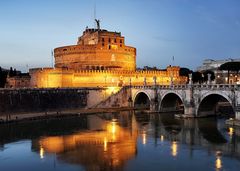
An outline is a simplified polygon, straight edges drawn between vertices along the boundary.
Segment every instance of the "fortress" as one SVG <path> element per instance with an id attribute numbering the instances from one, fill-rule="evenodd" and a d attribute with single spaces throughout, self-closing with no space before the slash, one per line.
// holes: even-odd
<path id="1" fill-rule="evenodd" d="M 136 48 L 125 45 L 125 40 L 120 32 L 113 32 L 102 29 L 101 30 L 99 20 L 96 20 L 97 28 L 86 28 L 82 36 L 78 38 L 77 45 L 59 47 L 54 49 L 55 67 L 53 68 L 34 68 L 29 71 L 31 78 L 30 83 L 30 87 L 42 88 L 57 87 L 112 87 L 128 85 L 135 85 L 172 84 L 170 83 L 180 84 L 186 82 L 186 77 L 179 76 L 179 72 L 180 68 L 176 66 L 170 66 L 165 70 L 136 70 Z"/>

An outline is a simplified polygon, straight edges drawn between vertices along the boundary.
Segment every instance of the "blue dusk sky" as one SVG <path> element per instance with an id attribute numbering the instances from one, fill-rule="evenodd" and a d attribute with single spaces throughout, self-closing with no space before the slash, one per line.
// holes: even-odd
<path id="1" fill-rule="evenodd" d="M 193 69 L 202 64 L 203 59 L 215 59 L 240 58 L 240 0 L 0 0 L 0 66 L 7 68 L 12 66 L 20 70 L 25 71 L 29 68 L 38 67 L 50 67 L 52 62 L 51 50 L 60 46 L 76 44 L 78 35 L 79 37 L 87 26 L 94 27 L 94 4 L 96 4 L 96 17 L 101 20 L 101 27 L 108 30 L 121 32 L 125 39 L 126 44 L 137 48 L 137 66 L 142 67 L 146 65 L 164 68 L 169 65 L 177 65 Z"/>

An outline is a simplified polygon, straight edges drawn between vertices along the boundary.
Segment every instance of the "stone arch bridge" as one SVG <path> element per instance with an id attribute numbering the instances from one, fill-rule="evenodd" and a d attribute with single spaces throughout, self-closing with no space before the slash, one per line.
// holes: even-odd
<path id="1" fill-rule="evenodd" d="M 160 112 L 164 112 L 177 111 L 182 110 L 181 114 L 182 113 L 189 116 L 197 117 L 209 115 L 213 115 L 219 112 L 225 112 L 235 113 L 235 111 L 239 109 L 240 103 L 240 85 L 231 85 L 213 84 L 209 85 L 205 84 L 193 85 L 166 85 L 144 86 L 128 86 L 124 87 L 117 93 L 111 96 L 105 101 L 102 104 L 109 106 L 114 103 L 116 105 L 121 107 L 128 106 L 133 106 L 136 108 L 148 108 L 152 111 Z M 237 112 L 238 117 L 236 118 L 240 118 Z"/>

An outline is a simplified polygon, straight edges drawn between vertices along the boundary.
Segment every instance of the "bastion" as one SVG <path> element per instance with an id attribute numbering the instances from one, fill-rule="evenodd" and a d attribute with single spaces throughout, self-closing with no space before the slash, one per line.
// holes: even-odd
<path id="1" fill-rule="evenodd" d="M 82 36 L 79 37 L 76 45 L 64 46 L 55 48 L 54 51 L 55 64 L 54 68 L 34 68 L 29 71 L 31 78 L 30 83 L 30 87 L 41 88 L 55 88 L 78 87 L 112 87 L 128 85 L 138 85 L 169 84 L 173 83 L 178 84 L 186 83 L 186 78 L 179 75 L 180 68 L 177 66 L 170 66 L 163 70 L 136 70 L 136 48 L 125 45 L 125 39 L 120 32 L 116 32 L 108 31 L 104 29 L 100 29 L 99 21 L 96 19 L 98 28 L 86 28 Z"/>

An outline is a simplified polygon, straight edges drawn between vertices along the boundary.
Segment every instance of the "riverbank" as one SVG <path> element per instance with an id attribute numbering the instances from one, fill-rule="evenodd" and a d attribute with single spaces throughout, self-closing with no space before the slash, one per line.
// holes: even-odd
<path id="1" fill-rule="evenodd" d="M 124 111 L 136 110 L 135 108 L 129 107 L 122 107 L 120 108 L 99 108 L 81 109 L 68 110 L 56 111 L 41 112 L 27 113 L 23 113 L 5 114 L 0 115 L 0 124 L 10 123 L 14 123 L 28 121 L 40 120 L 44 120 L 56 118 L 75 117 L 83 115 L 86 115 L 100 113 L 111 113 L 115 112 Z"/>

